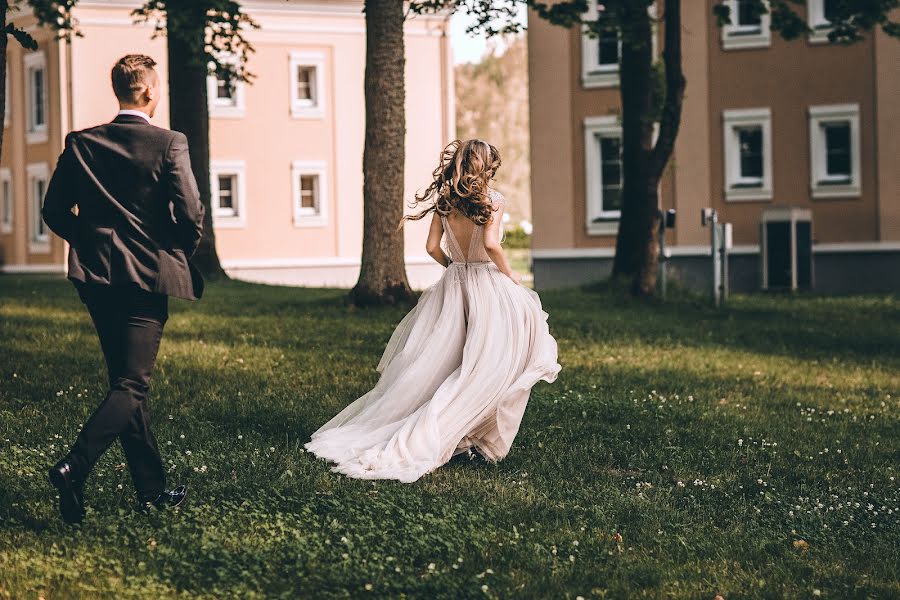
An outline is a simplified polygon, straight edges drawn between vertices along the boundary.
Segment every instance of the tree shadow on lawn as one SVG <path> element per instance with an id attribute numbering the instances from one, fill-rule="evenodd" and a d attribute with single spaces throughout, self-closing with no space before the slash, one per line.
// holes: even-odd
<path id="1" fill-rule="evenodd" d="M 655 346 L 676 343 L 685 347 L 731 348 L 763 355 L 781 355 L 802 360 L 840 360 L 865 365 L 877 360 L 900 366 L 900 356 L 895 352 L 900 343 L 900 300 L 890 297 L 833 298 L 741 296 L 720 311 L 689 297 L 666 303 L 632 299 L 601 289 L 545 292 L 545 308 L 550 314 L 551 331 L 560 338 L 585 339 L 606 343 L 625 343 L 635 339 Z"/>
<path id="2" fill-rule="evenodd" d="M 552 332 L 561 342 L 623 344 L 638 340 L 651 345 L 672 345 L 703 348 L 731 348 L 763 355 L 778 355 L 805 360 L 830 360 L 837 356 L 842 362 L 868 365 L 875 361 L 900 366 L 896 349 L 900 344 L 900 309 L 894 297 L 868 297 L 852 298 L 739 296 L 719 312 L 694 297 L 679 298 L 669 303 L 638 301 L 601 289 L 544 292 L 544 302 Z M 346 305 L 346 290 L 280 287 L 234 282 L 210 285 L 206 299 L 198 303 L 172 302 L 170 322 L 163 338 L 178 342 L 200 339 L 221 344 L 233 344 L 237 333 L 245 332 L 240 341 L 249 345 L 294 347 L 315 345 L 325 349 L 335 342 L 358 353 L 371 345 L 382 346 L 407 310 L 403 308 L 356 310 Z M 47 327 L 60 327 L 60 317 L 91 325 L 74 292 L 35 296 L 32 290 L 70 286 L 64 282 L 35 281 L 33 285 L 4 286 L 8 298 L 30 307 L 46 303 L 66 313 L 45 321 Z M 37 327 L 43 321 L 26 314 L 13 316 Z"/>

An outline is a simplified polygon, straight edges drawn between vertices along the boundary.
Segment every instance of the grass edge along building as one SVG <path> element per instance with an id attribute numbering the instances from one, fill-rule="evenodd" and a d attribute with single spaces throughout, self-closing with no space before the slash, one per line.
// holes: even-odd
<path id="1" fill-rule="evenodd" d="M 362 161 L 365 119 L 363 85 L 366 34 L 362 0 L 242 0 L 242 6 L 262 27 L 246 34 L 256 51 L 250 58 L 249 70 L 257 76 L 252 85 L 239 84 L 232 90 L 211 78 L 209 82 L 211 178 L 213 213 L 219 256 L 231 276 L 255 281 L 313 286 L 353 286 L 358 276 L 362 244 Z M 112 120 L 118 108 L 109 83 L 109 70 L 121 55 L 138 52 L 155 57 L 162 80 L 167 81 L 165 38 L 152 39 L 153 24 L 135 24 L 130 12 L 141 4 L 136 0 L 81 0 L 73 12 L 84 36 L 58 41 L 50 30 L 38 28 L 26 8 L 16 15 L 16 22 L 38 40 L 39 50 L 30 52 L 11 42 L 8 51 L 8 93 L 0 183 L 0 271 L 65 273 L 65 242 L 49 232 L 39 217 L 42 198 L 67 133 Z M 428 184 L 438 153 L 455 134 L 452 52 L 446 15 L 410 18 L 405 24 L 407 130 L 404 198 Z M 406 226 L 406 266 L 413 286 L 424 287 L 442 271 L 423 251 L 429 223 L 416 221 Z M 165 128 L 170 121 L 166 93 L 152 123 Z"/>
<path id="2" fill-rule="evenodd" d="M 828 293 L 900 291 L 900 42 L 878 30 L 851 47 L 828 43 L 827 0 L 809 0 L 799 8 L 816 34 L 789 42 L 768 30 L 767 15 L 756 21 L 740 10 L 741 0 L 727 0 L 738 22 L 720 29 L 711 13 L 717 0 L 682 2 L 683 68 L 687 81 L 680 135 L 660 187 L 660 208 L 678 210 L 677 226 L 666 234 L 671 273 L 693 288 L 710 286 L 710 231 L 701 226 L 700 212 L 706 206 L 717 210 L 720 221 L 734 224 L 729 276 L 733 290 L 748 291 L 779 287 L 800 270 L 800 286 Z M 617 39 L 590 39 L 579 31 L 553 26 L 531 14 L 528 31 L 533 215 L 533 267 L 536 287 L 546 289 L 600 280 L 611 272 L 617 229 L 621 173 L 618 149 L 621 135 Z M 815 265 L 806 278 L 802 268 L 805 248 Z M 661 30 L 654 51 L 662 52 Z M 799 256 L 791 257 L 791 239 Z"/>

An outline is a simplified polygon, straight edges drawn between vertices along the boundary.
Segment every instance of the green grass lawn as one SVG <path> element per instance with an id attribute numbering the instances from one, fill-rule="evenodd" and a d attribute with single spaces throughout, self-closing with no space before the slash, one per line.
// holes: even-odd
<path id="1" fill-rule="evenodd" d="M 341 291 L 279 288 L 233 283 L 212 286 L 198 304 L 173 303 L 151 394 L 155 428 L 173 483 L 186 483 L 192 496 L 181 511 L 143 516 L 131 511 L 132 485 L 117 446 L 99 464 L 88 486 L 89 511 L 83 527 L 67 528 L 58 517 L 45 470 L 62 454 L 103 394 L 104 369 L 92 328 L 69 283 L 56 279 L 0 276 L 0 598 L 321 598 L 325 597 L 508 598 L 799 598 L 898 598 L 900 590 L 900 298 L 739 297 L 718 313 L 687 297 L 664 305 L 628 302 L 600 289 L 542 294 L 564 367 L 556 384 L 536 387 L 515 445 L 507 460 L 495 465 L 460 458 L 414 484 L 347 480 L 300 448 L 316 428 L 375 383 L 380 353 L 403 310 L 350 310 Z"/>

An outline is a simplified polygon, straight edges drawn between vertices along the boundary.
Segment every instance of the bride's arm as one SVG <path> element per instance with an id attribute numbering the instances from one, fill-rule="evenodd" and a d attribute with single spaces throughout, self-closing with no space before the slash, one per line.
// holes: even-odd
<path id="1" fill-rule="evenodd" d="M 484 247 L 489 257 L 500 271 L 511 279 L 518 285 L 521 281 L 520 275 L 512 270 L 501 245 L 500 238 L 500 228 L 502 225 L 502 218 L 504 210 L 504 205 L 500 203 L 491 220 L 485 227 L 484 236 Z"/>
<path id="2" fill-rule="evenodd" d="M 435 212 L 433 216 L 426 244 L 426 252 L 437 262 L 446 268 L 448 267 L 451 261 L 444 252 L 440 245 L 443 233 L 443 226 L 439 215 Z"/>

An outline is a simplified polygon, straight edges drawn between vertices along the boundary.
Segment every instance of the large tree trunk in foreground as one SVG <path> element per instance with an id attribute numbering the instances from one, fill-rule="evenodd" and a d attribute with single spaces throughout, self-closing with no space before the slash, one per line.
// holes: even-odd
<path id="1" fill-rule="evenodd" d="M 192 170 L 196 178 L 205 212 L 202 238 L 192 261 L 205 277 L 213 279 L 226 277 L 217 254 L 212 218 L 210 178 L 209 117 L 207 90 L 207 67 L 203 55 L 197 55 L 194 49 L 197 45 L 189 40 L 203 40 L 205 35 L 206 11 L 202 3 L 172 3 L 168 5 L 170 27 L 167 33 L 170 112 L 171 129 L 184 133 L 189 143 Z M 180 14 L 176 17 L 172 14 L 177 10 Z"/>
<path id="2" fill-rule="evenodd" d="M 405 15 L 403 0 L 365 0 L 365 12 L 367 35 L 364 89 L 366 109 L 365 140 L 363 161 L 364 181 L 364 220 L 362 261 L 359 279 L 350 296 L 356 306 L 407 303 L 414 298 L 405 271 L 403 231 L 397 228 L 403 214 L 405 150 L 405 54 L 403 28 Z"/>
<path id="3" fill-rule="evenodd" d="M 643 3 L 627 3 L 624 9 L 620 91 L 623 111 L 623 204 L 612 277 L 630 279 L 632 294 L 640 296 L 649 296 L 655 292 L 659 257 L 659 208 L 658 187 L 663 172 L 673 150 L 679 127 L 685 83 L 681 68 L 680 0 L 665 0 L 665 35 L 664 54 L 666 77 L 666 93 L 657 143 L 653 146 L 653 113 L 652 28 L 650 18 Z"/>

